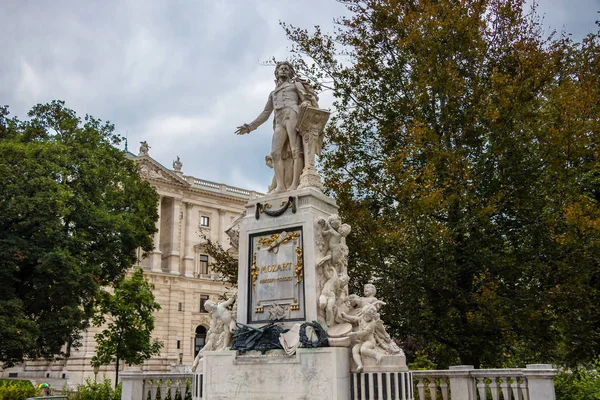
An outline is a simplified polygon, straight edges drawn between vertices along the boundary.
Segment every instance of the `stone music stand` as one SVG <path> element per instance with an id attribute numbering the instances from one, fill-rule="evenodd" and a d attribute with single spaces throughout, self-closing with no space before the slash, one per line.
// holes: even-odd
<path id="1" fill-rule="evenodd" d="M 309 106 L 302 111 L 296 128 L 302 138 L 304 157 L 304 166 L 302 174 L 300 177 L 299 189 L 309 187 L 313 187 L 322 192 L 323 186 L 321 182 L 320 177 L 315 167 L 315 156 L 320 154 L 323 138 L 324 128 L 329 118 L 330 114 L 328 110 L 312 107 Z"/>

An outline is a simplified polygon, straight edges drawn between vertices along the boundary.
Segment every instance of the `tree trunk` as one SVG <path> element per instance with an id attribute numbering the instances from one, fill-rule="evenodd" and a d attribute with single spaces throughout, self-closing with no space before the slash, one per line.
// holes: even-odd
<path id="1" fill-rule="evenodd" d="M 118 384 L 119 372 L 119 368 L 120 360 L 118 356 L 117 355 L 116 361 L 116 365 L 115 384 L 115 388 L 116 388 Z"/>

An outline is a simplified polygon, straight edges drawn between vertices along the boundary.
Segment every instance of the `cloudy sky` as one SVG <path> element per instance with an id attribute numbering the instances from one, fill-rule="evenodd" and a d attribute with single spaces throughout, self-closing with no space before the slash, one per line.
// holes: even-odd
<path id="1" fill-rule="evenodd" d="M 169 169 L 177 154 L 182 158 L 184 174 L 263 192 L 273 176 L 263 161 L 270 148 L 272 126 L 269 121 L 250 135 L 238 136 L 233 134 L 237 126 L 250 121 L 260 113 L 274 84 L 272 68 L 261 65 L 272 57 L 286 59 L 289 45 L 278 21 L 284 21 L 305 28 L 320 25 L 331 32 L 333 19 L 345 13 L 345 8 L 334 0 L 49 0 L 3 0 L 0 16 L 0 35 L 3 39 L 0 62 L 0 104 L 8 104 L 12 114 L 24 118 L 32 105 L 60 98 L 80 115 L 88 114 L 115 123 L 117 132 L 128 135 L 130 151 L 137 153 L 141 139 L 151 146 L 150 155 Z M 539 0 L 539 11 L 545 15 L 544 28 L 570 31 L 578 41 L 595 28 L 600 0 Z M 331 105 L 332 97 L 324 95 L 320 106 L 327 108 Z"/>

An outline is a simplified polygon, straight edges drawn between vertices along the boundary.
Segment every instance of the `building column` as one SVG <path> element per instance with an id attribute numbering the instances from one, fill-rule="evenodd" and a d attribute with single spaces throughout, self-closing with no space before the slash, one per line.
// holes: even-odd
<path id="1" fill-rule="evenodd" d="M 168 262 L 168 268 L 170 273 L 176 275 L 180 275 L 180 254 L 179 250 L 180 246 L 180 238 L 182 217 L 181 212 L 181 199 L 175 197 L 173 200 L 171 212 L 172 221 L 171 232 L 171 244 Z"/>
<path id="2" fill-rule="evenodd" d="M 194 233 L 193 216 L 193 204 L 188 202 L 184 205 L 186 205 L 184 237 L 184 245 L 183 272 L 186 277 L 193 277 L 194 267 L 194 258 L 193 237 Z"/>
<path id="3" fill-rule="evenodd" d="M 219 221 L 218 240 L 219 244 L 225 249 L 227 248 L 226 237 L 225 230 L 227 227 L 225 220 L 225 218 L 226 210 L 220 209 L 218 210 L 219 214 Z"/>
<path id="4" fill-rule="evenodd" d="M 161 223 L 161 212 L 163 196 L 159 196 L 158 207 L 158 218 L 156 224 L 157 232 L 155 232 L 153 239 L 154 248 L 151 255 L 152 264 L 151 269 L 152 272 L 162 272 L 161 264 L 162 266 L 162 253 L 160 250 Z"/>

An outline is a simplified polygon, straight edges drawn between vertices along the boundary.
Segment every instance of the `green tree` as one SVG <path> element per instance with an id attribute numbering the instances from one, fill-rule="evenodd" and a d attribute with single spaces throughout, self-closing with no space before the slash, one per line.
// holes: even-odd
<path id="1" fill-rule="evenodd" d="M 226 250 L 217 242 L 212 241 L 207 235 L 201 234 L 200 236 L 204 251 L 210 256 L 210 270 L 221 275 L 221 280 L 225 285 L 235 287 L 237 286 L 238 272 L 238 262 L 237 251 L 232 248 L 230 250 Z"/>
<path id="2" fill-rule="evenodd" d="M 317 26 L 313 32 L 282 24 L 293 44 L 294 61 L 303 75 L 334 93 L 336 109 L 326 133 L 328 145 L 322 158 L 328 190 L 336 197 L 344 219 L 352 225 L 350 270 L 355 286 L 370 279 L 376 283 L 381 297 L 388 303 L 383 316 L 394 335 L 418 344 L 439 367 L 458 362 L 480 366 L 514 365 L 526 361 L 554 361 L 572 365 L 591 360 L 600 353 L 600 191 L 599 155 L 600 41 L 596 32 L 577 44 L 566 35 L 543 37 L 534 10 L 525 13 L 523 0 L 342 0 L 350 14 L 338 21 L 339 31 L 327 35 Z"/>
<path id="3" fill-rule="evenodd" d="M 160 341 L 152 340 L 151 334 L 154 329 L 154 311 L 160 310 L 160 305 L 155 301 L 153 293 L 153 285 L 145 280 L 142 269 L 137 269 L 129 279 L 125 279 L 115 285 L 114 293 L 104 292 L 98 302 L 98 312 L 93 319 L 94 325 L 99 326 L 106 324 L 106 328 L 101 332 L 95 335 L 97 346 L 95 355 L 92 362 L 104 365 L 115 363 L 115 386 L 118 382 L 119 364 L 121 360 L 128 364 L 137 365 L 159 353 L 163 345 Z"/>
<path id="4" fill-rule="evenodd" d="M 9 117 L 8 106 L 0 107 L 0 238 L 0 279 L 2 286 L 0 297 L 0 361 L 10 365 L 28 358 L 51 358 L 58 355 L 68 355 L 71 346 L 77 346 L 81 331 L 89 325 L 94 300 L 102 286 L 109 285 L 124 275 L 124 271 L 136 261 L 136 249 L 152 250 L 151 236 L 155 231 L 157 195 L 154 189 L 140 178 L 137 167 L 116 148 L 121 139 L 114 131 L 114 126 L 87 115 L 83 120 L 58 100 L 51 103 L 32 107 L 27 121 Z"/>

